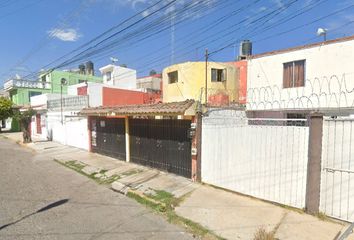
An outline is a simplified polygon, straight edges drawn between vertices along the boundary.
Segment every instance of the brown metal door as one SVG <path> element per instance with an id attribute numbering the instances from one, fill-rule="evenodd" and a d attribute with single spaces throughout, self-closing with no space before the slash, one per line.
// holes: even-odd
<path id="1" fill-rule="evenodd" d="M 91 122 L 91 130 L 92 134 L 91 143 L 91 147 L 92 151 L 98 153 L 116 158 L 120 160 L 125 160 L 126 156 L 125 129 L 125 123 L 124 119 L 114 118 L 94 118 Z"/>
<path id="2" fill-rule="evenodd" d="M 143 165 L 148 166 L 166 171 L 190 178 L 191 178 L 191 141 L 188 137 L 188 130 L 190 127 L 191 121 L 187 120 L 170 120 L 132 119 L 130 122 L 130 147 L 131 161 Z"/>

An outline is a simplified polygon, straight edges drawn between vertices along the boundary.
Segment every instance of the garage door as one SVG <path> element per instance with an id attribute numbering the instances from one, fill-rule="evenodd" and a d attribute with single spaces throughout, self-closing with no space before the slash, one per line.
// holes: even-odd
<path id="1" fill-rule="evenodd" d="M 136 119 L 130 119 L 130 147 L 131 161 L 135 163 L 155 168 L 186 177 L 191 178 L 191 141 L 188 137 L 188 130 L 190 127 L 191 121 L 187 120 L 164 120 Z"/>
<path id="2" fill-rule="evenodd" d="M 125 138 L 125 123 L 124 119 L 112 118 L 95 118 L 91 120 L 91 145 L 92 151 L 98 153 L 116 158 L 120 160 L 125 160 L 125 153 L 126 149 Z"/>

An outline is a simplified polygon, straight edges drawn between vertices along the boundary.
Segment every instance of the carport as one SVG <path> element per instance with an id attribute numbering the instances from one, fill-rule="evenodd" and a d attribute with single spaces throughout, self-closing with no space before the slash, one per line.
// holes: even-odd
<path id="1" fill-rule="evenodd" d="M 83 109 L 80 114 L 87 115 L 89 118 L 90 141 L 91 151 L 110 156 L 123 160 L 158 169 L 189 178 L 193 177 L 192 145 L 193 135 L 191 135 L 191 126 L 195 119 L 195 103 L 192 99 L 180 102 L 118 106 L 89 108 Z"/>

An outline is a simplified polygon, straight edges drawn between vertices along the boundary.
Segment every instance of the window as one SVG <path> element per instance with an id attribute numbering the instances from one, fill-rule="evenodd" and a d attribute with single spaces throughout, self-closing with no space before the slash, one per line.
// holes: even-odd
<path id="1" fill-rule="evenodd" d="M 112 78 L 112 72 L 107 72 L 106 75 L 106 80 L 107 82 L 111 80 Z"/>
<path id="2" fill-rule="evenodd" d="M 29 91 L 28 95 L 29 97 L 29 101 L 30 103 L 30 98 L 34 96 L 41 95 L 42 93 L 43 92 Z"/>
<path id="3" fill-rule="evenodd" d="M 211 81 L 214 82 L 221 82 L 226 81 L 226 69 L 218 69 L 212 68 L 211 71 Z"/>
<path id="4" fill-rule="evenodd" d="M 168 83 L 170 84 L 179 82 L 178 81 L 178 71 L 174 71 L 169 73 L 168 74 Z"/>
<path id="5" fill-rule="evenodd" d="M 305 60 L 298 60 L 300 61 L 295 61 L 291 62 L 283 63 L 283 88 L 288 88 L 301 87 L 305 85 Z"/>

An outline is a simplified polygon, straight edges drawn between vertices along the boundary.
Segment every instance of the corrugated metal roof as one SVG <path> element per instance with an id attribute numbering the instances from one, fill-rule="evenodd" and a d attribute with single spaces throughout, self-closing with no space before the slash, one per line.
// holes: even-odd
<path id="1" fill-rule="evenodd" d="M 127 105 L 113 106 L 103 107 L 87 108 L 83 109 L 79 114 L 84 115 L 93 115 L 91 116 L 98 115 L 155 115 L 182 115 L 194 104 L 195 100 L 184 100 L 186 101 L 178 102 L 163 103 L 147 104 Z"/>

